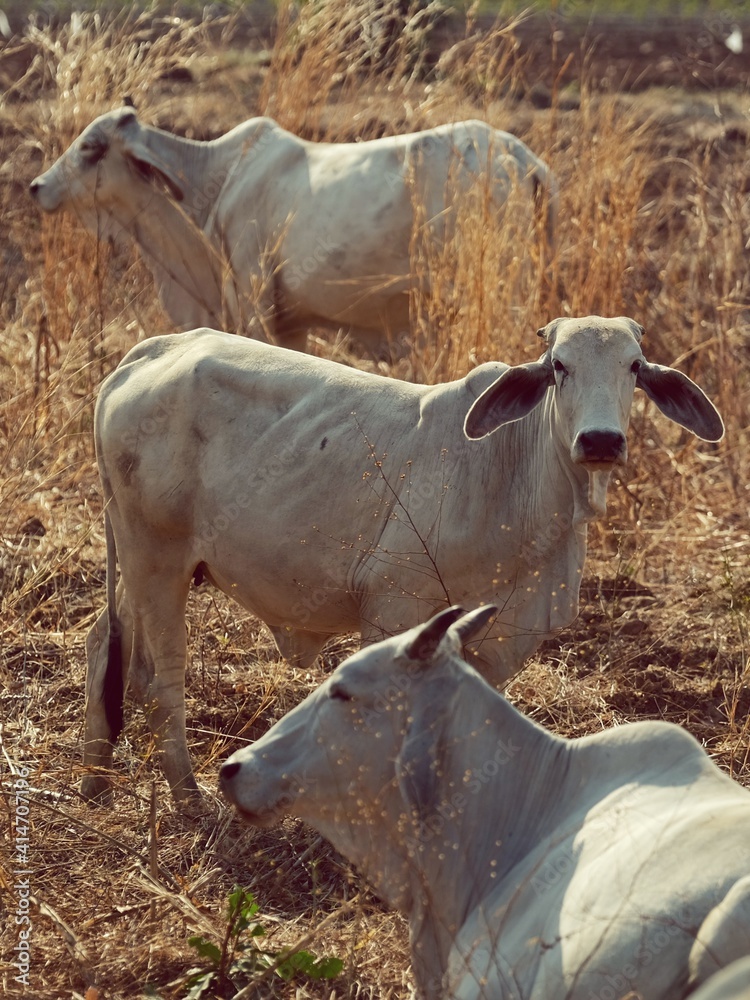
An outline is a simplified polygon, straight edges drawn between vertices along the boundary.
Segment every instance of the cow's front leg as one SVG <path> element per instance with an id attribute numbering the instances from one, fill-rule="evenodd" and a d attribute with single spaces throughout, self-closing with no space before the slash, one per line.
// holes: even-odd
<path id="1" fill-rule="evenodd" d="M 184 657 L 180 664 L 173 663 L 168 666 L 162 661 L 149 687 L 144 703 L 144 709 L 149 726 L 153 734 L 162 768 L 176 803 L 183 808 L 201 807 L 202 799 L 193 771 L 186 738 L 186 716 L 184 694 L 185 662 Z"/>

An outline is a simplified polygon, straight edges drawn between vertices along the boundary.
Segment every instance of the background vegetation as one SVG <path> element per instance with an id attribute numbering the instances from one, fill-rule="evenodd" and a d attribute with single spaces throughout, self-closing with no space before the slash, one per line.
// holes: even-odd
<path id="1" fill-rule="evenodd" d="M 559 240 L 549 281 L 530 243 L 488 216 L 484 199 L 465 204 L 461 235 L 444 255 L 419 255 L 414 268 L 430 270 L 438 291 L 433 302 L 415 309 L 415 347 L 393 362 L 363 361 L 341 341 L 314 333 L 315 352 L 409 379 L 450 380 L 490 357 L 516 362 L 538 355 L 537 328 L 557 314 L 629 314 L 644 325 L 649 360 L 676 365 L 700 382 L 724 412 L 728 435 L 718 447 L 704 445 L 665 421 L 639 394 L 631 428 L 629 461 L 612 484 L 609 516 L 592 534 L 582 615 L 511 685 L 510 696 L 535 719 L 571 737 L 640 717 L 661 717 L 685 724 L 736 779 L 750 785 L 746 635 L 750 590 L 748 522 L 748 99 L 742 58 L 721 51 L 723 20 L 686 51 L 655 50 L 651 34 L 637 35 L 626 68 L 602 55 L 600 43 L 578 41 L 567 56 L 546 19 L 494 25 L 478 13 L 445 29 L 415 8 L 323 0 L 294 12 L 288 8 L 198 23 L 152 12 L 31 21 L 0 51 L 0 225 L 0 318 L 0 940 L 0 989 L 5 997 L 185 997 L 196 954 L 187 939 L 223 940 L 227 897 L 235 883 L 252 889 L 272 951 L 294 947 L 312 931 L 314 952 L 344 958 L 344 971 L 332 982 L 266 976 L 259 997 L 405 997 L 409 981 L 406 937 L 401 920 L 383 909 L 339 856 L 294 820 L 270 831 L 247 831 L 216 801 L 216 815 L 196 825 L 172 810 L 141 718 L 133 713 L 116 756 L 116 811 L 94 811 L 78 801 L 85 634 L 103 600 L 104 546 L 91 431 L 93 401 L 101 379 L 137 339 L 170 330 L 138 255 L 101 247 L 70 218 L 40 219 L 26 192 L 29 181 L 58 155 L 93 117 L 132 96 L 145 120 L 195 138 L 212 138 L 248 116 L 267 113 L 305 137 L 351 141 L 476 116 L 519 135 L 552 165 L 562 184 Z M 189 738 L 199 779 L 212 797 L 219 760 L 297 703 L 352 646 L 346 639 L 331 643 L 315 672 L 294 671 L 278 661 L 266 630 L 223 597 L 201 587 L 190 601 Z M 33 990 L 15 985 L 11 771 L 28 767 L 32 786 Z M 157 819 L 150 818 L 152 787 L 158 798 Z"/>

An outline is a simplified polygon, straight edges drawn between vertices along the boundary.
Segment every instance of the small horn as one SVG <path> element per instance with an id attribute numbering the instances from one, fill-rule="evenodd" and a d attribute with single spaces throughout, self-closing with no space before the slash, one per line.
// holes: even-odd
<path id="1" fill-rule="evenodd" d="M 484 627 L 498 612 L 498 606 L 490 604 L 476 609 L 463 616 L 452 626 L 452 630 L 457 633 L 462 643 L 467 641 Z"/>

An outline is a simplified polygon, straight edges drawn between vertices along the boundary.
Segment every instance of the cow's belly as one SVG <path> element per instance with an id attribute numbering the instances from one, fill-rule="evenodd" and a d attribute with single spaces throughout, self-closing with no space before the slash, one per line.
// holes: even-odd
<path id="1" fill-rule="evenodd" d="M 383 183 L 383 171 L 372 164 L 357 167 L 356 188 L 329 165 L 314 177 L 314 198 L 299 210 L 285 229 L 278 255 L 281 265 L 277 281 L 277 291 L 285 310 L 326 324 L 401 332 L 408 329 L 411 276 L 412 206 L 396 164 L 391 167 L 398 182 L 395 187 Z"/>
<path id="2" fill-rule="evenodd" d="M 304 282 L 289 281 L 290 267 L 281 276 L 279 284 L 280 320 L 282 325 L 300 325 L 383 331 L 395 334 L 409 330 L 409 281 L 407 277 L 384 276 L 378 274 L 362 277 L 340 276 L 326 272 L 306 274 Z M 360 270 L 359 275 L 368 273 Z"/>
<path id="3" fill-rule="evenodd" d="M 332 566 L 324 560 L 308 567 L 290 564 L 281 547 L 255 544 L 245 549 L 235 537 L 226 551 L 208 553 L 201 560 L 209 580 L 268 625 L 308 630 L 332 635 L 360 629 L 360 621 L 357 603 L 347 589 L 345 581 L 345 566 Z"/>

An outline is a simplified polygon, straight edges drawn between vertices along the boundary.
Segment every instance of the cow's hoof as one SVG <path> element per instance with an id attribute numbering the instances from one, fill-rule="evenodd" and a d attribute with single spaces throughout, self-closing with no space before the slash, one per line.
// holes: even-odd
<path id="1" fill-rule="evenodd" d="M 186 818 L 197 819 L 204 817 L 210 812 L 209 804 L 200 792 L 196 790 L 190 794 L 181 796 L 180 799 L 174 802 L 180 814 Z"/>
<path id="2" fill-rule="evenodd" d="M 105 777 L 98 775 L 86 775 L 81 782 L 81 795 L 88 802 L 93 805 L 111 806 L 113 801 L 113 793 L 109 782 Z"/>

